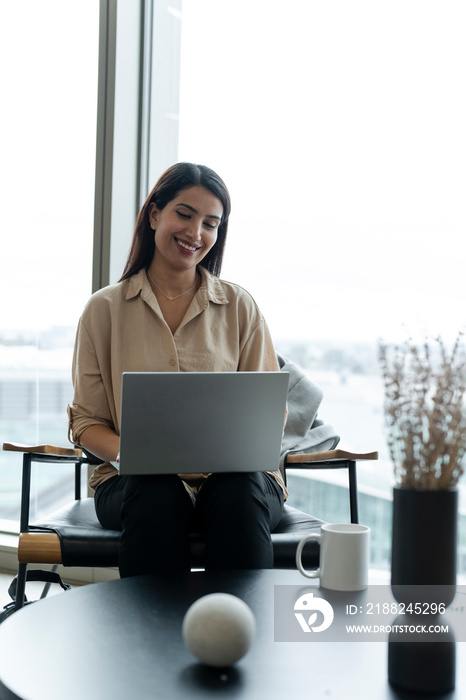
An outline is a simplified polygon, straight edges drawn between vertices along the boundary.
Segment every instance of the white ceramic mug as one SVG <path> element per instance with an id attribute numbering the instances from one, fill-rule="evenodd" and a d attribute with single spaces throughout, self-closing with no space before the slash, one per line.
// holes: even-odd
<path id="1" fill-rule="evenodd" d="M 324 524 L 321 529 L 321 534 L 311 534 L 303 538 L 299 543 L 296 554 L 296 563 L 299 570 L 303 575 L 309 578 L 320 578 L 320 585 L 324 588 L 343 591 L 354 591 L 366 589 L 368 582 L 370 543 L 370 528 L 366 526 L 357 524 Z M 313 539 L 320 542 L 320 563 L 319 568 L 309 571 L 304 569 L 301 558 L 303 549 L 306 543 Z"/>

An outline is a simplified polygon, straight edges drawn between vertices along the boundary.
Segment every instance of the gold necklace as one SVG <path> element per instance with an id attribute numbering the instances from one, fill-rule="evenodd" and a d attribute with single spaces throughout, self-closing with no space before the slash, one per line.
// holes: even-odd
<path id="1" fill-rule="evenodd" d="M 184 295 L 193 290 L 196 285 L 197 281 L 197 276 L 194 283 L 190 288 L 183 292 L 175 296 L 170 296 L 163 291 L 155 281 L 152 277 L 149 272 L 149 270 L 147 270 L 147 274 L 149 278 L 149 279 L 155 286 L 167 299 L 167 300 L 172 301 Z"/>

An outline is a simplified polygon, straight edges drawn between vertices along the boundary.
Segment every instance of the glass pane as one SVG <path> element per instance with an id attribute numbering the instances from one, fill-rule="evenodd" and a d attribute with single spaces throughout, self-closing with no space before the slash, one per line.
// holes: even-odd
<path id="1" fill-rule="evenodd" d="M 2 207 L 0 213 L 2 274 L 0 278 L 2 309 L 0 316 L 0 429 L 1 441 L 68 445 L 66 407 L 71 397 L 71 361 L 75 330 L 80 313 L 91 292 L 98 51 L 98 2 L 87 0 L 77 3 L 65 3 L 60 0 L 27 0 L 20 3 L 1 2 L 0 7 L 0 59 L 2 67 L 2 126 L 0 133 Z M 43 465 L 39 474 L 34 472 L 34 514 L 57 507 L 73 493 L 74 468 Z M 21 455 L 0 451 L 0 519 L 18 520 Z"/>
<path id="2" fill-rule="evenodd" d="M 327 2 L 250 0 L 183 0 L 179 159 L 209 164 L 223 176 L 232 193 L 233 207 L 223 274 L 252 292 L 267 319 L 278 349 L 303 365 L 313 381 L 325 391 L 320 417 L 335 426 L 342 438 L 341 446 L 358 451 L 380 450 L 380 461 L 359 465 L 362 520 L 374 518 L 374 538 L 388 553 L 390 535 L 386 512 L 391 496 L 392 474 L 383 427 L 383 395 L 376 355 L 378 337 L 389 341 L 424 334 L 452 339 L 464 325 L 463 278 L 466 218 L 463 195 L 466 190 L 466 93 L 461 89 L 466 77 L 466 45 L 463 39 L 466 10 L 463 2 L 426 3 L 422 0 L 375 3 L 365 0 Z M 345 480 L 343 473 L 322 472 L 318 478 L 324 482 Z M 464 515 L 460 560 L 466 562 Z M 366 496 L 381 506 L 365 510 Z M 465 484 L 461 507 L 466 514 Z M 333 518 L 325 508 L 319 517 Z"/>

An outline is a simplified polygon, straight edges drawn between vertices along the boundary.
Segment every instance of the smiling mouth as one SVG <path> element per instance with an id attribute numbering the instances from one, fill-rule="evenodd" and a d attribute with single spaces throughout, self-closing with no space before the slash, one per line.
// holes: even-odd
<path id="1" fill-rule="evenodd" d="M 178 245 L 184 249 L 190 251 L 190 252 L 194 252 L 200 249 L 201 247 L 202 246 L 197 246 L 191 245 L 175 237 L 174 238 L 175 240 Z"/>

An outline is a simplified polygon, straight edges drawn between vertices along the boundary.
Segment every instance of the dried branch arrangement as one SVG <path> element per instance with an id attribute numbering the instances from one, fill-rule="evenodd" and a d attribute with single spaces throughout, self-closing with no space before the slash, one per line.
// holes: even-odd
<path id="1" fill-rule="evenodd" d="M 466 386 L 466 350 L 459 336 L 449 353 L 441 339 L 436 340 L 438 352 L 434 352 L 427 341 L 420 347 L 409 341 L 400 346 L 393 347 L 379 342 L 379 359 L 384 383 L 385 395 L 384 409 L 390 455 L 394 465 L 396 486 L 418 489 L 445 489 L 455 487 L 464 469 L 463 461 L 466 451 L 466 419 L 463 403 Z"/>

